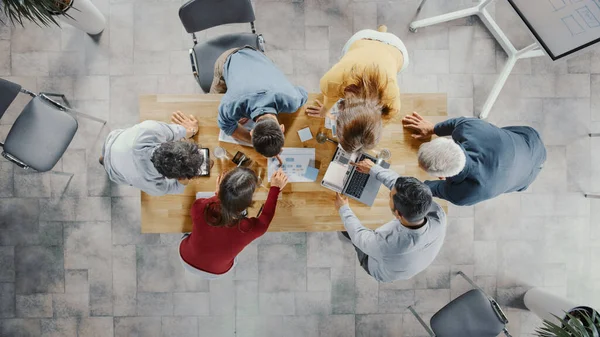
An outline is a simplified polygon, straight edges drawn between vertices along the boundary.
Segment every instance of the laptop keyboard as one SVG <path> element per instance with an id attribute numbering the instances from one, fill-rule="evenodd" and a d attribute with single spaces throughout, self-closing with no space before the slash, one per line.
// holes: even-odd
<path id="1" fill-rule="evenodd" d="M 355 170 L 345 192 L 346 195 L 349 195 L 359 199 L 368 181 L 370 174 L 361 173 Z M 367 157 L 362 154 L 359 161 L 363 160 Z"/>

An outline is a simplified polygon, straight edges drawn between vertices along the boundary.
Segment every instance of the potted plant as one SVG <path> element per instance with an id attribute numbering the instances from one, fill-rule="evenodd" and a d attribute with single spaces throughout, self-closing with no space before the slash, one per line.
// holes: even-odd
<path id="1" fill-rule="evenodd" d="M 57 18 L 82 30 L 91 35 L 96 35 L 100 33 L 104 30 L 106 21 L 103 15 L 93 4 L 90 0 L 0 0 L 0 10 L 4 15 L 13 25 L 18 24 L 23 25 L 23 19 L 28 20 L 40 25 L 48 26 L 53 24 L 58 25 Z"/>
<path id="2" fill-rule="evenodd" d="M 544 319 L 543 327 L 536 330 L 536 334 L 541 337 L 600 337 L 600 315 L 594 309 L 587 307 L 576 307 L 566 314 L 564 318 L 561 319 L 557 316 L 553 316 L 559 320 L 559 324 L 545 320 Z"/>

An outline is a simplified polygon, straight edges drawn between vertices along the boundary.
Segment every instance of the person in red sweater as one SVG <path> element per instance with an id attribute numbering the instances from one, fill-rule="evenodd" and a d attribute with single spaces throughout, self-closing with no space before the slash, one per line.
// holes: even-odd
<path id="1" fill-rule="evenodd" d="M 258 183 L 257 177 L 251 169 L 241 167 L 222 174 L 217 179 L 217 184 L 215 196 L 208 198 L 197 199 L 192 206 L 191 213 L 193 224 L 192 233 L 182 239 L 179 249 L 184 269 L 207 279 L 215 279 L 230 271 L 236 264 L 237 256 L 246 246 L 266 232 L 274 216 L 279 193 L 288 182 L 288 178 L 281 169 L 274 173 L 271 178 L 271 185 L 267 199 L 260 215 L 254 218 L 246 218 L 246 211 L 253 201 L 253 195 Z"/>

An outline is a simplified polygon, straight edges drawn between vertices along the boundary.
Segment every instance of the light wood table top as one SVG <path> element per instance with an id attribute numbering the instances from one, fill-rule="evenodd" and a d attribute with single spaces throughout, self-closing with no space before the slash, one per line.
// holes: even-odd
<path id="1" fill-rule="evenodd" d="M 275 217 L 268 231 L 298 232 L 313 231 L 341 231 L 344 227 L 334 205 L 335 193 L 321 186 L 320 183 L 331 160 L 336 146 L 330 142 L 318 144 L 315 138 L 317 133 L 324 125 L 324 119 L 307 117 L 303 108 L 293 114 L 279 114 L 279 121 L 285 125 L 285 147 L 316 148 L 316 166 L 319 170 L 317 181 L 309 183 L 289 183 L 284 189 L 280 196 Z M 200 123 L 198 135 L 194 139 L 203 147 L 210 148 L 211 156 L 216 145 L 227 149 L 230 159 L 238 151 L 243 152 L 255 162 L 255 166 L 264 179 L 264 185 L 268 186 L 266 176 L 266 159 L 248 147 L 218 141 L 219 129 L 217 125 L 218 106 L 222 95 L 206 94 L 202 95 L 148 95 L 140 97 L 140 120 L 154 120 L 170 122 L 171 113 L 178 110 L 196 116 Z M 402 108 L 401 113 L 385 126 L 381 141 L 371 154 L 375 154 L 382 148 L 390 149 L 392 155 L 390 159 L 391 169 L 402 175 L 413 176 L 422 180 L 433 179 L 418 167 L 416 157 L 417 150 L 421 142 L 414 139 L 402 128 L 401 117 L 415 110 L 435 123 L 447 119 L 446 94 L 401 94 Z M 151 233 L 190 232 L 192 228 L 190 209 L 196 193 L 214 191 L 216 178 L 220 172 L 236 167 L 230 160 L 223 161 L 213 158 L 215 162 L 209 177 L 195 179 L 187 187 L 184 194 L 153 197 L 141 191 L 142 233 Z M 365 226 L 374 229 L 391 220 L 392 216 L 389 206 L 389 190 L 382 186 L 372 208 L 350 199 L 350 206 Z M 255 194 L 255 203 L 249 211 L 249 216 L 255 216 L 266 199 L 268 191 L 267 187 L 259 187 Z M 314 138 L 304 143 L 300 141 L 297 131 L 309 126 Z M 309 94 L 309 104 L 321 95 Z M 446 201 L 436 200 L 440 204 L 446 209 Z M 327 130 L 330 137 L 331 131 Z"/>

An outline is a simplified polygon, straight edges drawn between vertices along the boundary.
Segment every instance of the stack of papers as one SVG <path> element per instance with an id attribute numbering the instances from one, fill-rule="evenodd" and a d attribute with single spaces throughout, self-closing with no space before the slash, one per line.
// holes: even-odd
<path id="1" fill-rule="evenodd" d="M 225 134 L 223 130 L 220 130 L 219 137 L 219 141 L 224 142 L 238 144 L 243 146 L 252 147 L 254 146 L 252 144 L 237 140 L 232 137 Z M 243 126 L 243 127 L 249 131 L 253 129 L 255 124 L 252 120 L 249 119 Z"/>

